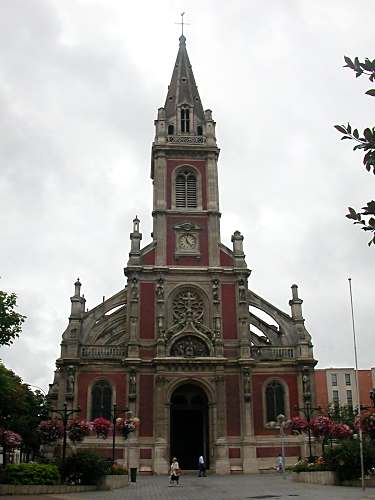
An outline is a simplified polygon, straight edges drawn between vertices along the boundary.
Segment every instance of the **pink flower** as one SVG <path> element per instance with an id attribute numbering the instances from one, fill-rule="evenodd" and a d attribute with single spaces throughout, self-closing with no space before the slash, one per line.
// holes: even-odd
<path id="1" fill-rule="evenodd" d="M 99 437 L 105 439 L 108 437 L 109 431 L 112 426 L 111 422 L 108 420 L 102 417 L 97 417 L 99 418 L 94 419 L 91 423 L 93 429 L 96 433 L 98 438 Z"/>

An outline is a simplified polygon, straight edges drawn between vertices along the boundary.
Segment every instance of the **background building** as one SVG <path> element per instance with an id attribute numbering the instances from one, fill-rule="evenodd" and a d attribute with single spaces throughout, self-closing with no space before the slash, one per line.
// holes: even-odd
<path id="1" fill-rule="evenodd" d="M 358 402 L 356 383 L 356 373 L 354 368 L 328 368 L 326 369 L 315 369 L 316 402 L 318 406 L 325 410 L 331 405 L 356 407 Z M 375 368 L 367 370 L 359 370 L 359 379 L 360 401 L 361 405 L 366 406 L 371 406 L 370 391 L 375 388 Z"/>
<path id="2" fill-rule="evenodd" d="M 116 457 L 143 471 L 166 473 L 172 456 L 177 456 L 183 469 L 196 468 L 199 455 L 203 454 L 210 469 L 223 474 L 233 471 L 254 472 L 261 466 L 273 464 L 281 449 L 279 430 L 272 426 L 281 413 L 287 418 L 295 415 L 308 399 L 314 403 L 314 360 L 311 338 L 305 327 L 297 285 L 292 285 L 289 316 L 248 288 L 249 271 L 243 250 L 243 237 L 239 231 L 233 231 L 231 250 L 221 243 L 218 174 L 217 162 L 219 155 L 211 110 L 203 108 L 186 49 L 185 37 L 181 35 L 178 53 L 164 107 L 158 109 L 151 159 L 151 176 L 153 183 L 153 241 L 141 249 L 140 220 L 135 217 L 130 238 L 130 255 L 125 271 L 128 286 L 91 310 L 86 310 L 79 279 L 75 284 L 68 327 L 63 334 L 60 356 L 49 396 L 55 407 L 67 400 L 70 405 L 80 405 L 82 418 L 111 417 L 114 402 L 120 413 L 126 406 L 141 418 L 139 432 L 129 438 L 126 453 L 123 442 L 119 437 Z M 299 436 L 286 436 L 285 451 L 291 462 L 304 453 Z M 112 443 L 90 437 L 84 444 L 110 456 Z"/>

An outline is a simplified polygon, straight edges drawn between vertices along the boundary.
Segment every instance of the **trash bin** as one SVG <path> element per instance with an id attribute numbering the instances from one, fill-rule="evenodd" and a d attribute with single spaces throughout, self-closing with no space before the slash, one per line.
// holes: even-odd
<path id="1" fill-rule="evenodd" d="M 137 468 L 130 468 L 130 478 L 131 482 L 136 482 L 137 470 Z"/>

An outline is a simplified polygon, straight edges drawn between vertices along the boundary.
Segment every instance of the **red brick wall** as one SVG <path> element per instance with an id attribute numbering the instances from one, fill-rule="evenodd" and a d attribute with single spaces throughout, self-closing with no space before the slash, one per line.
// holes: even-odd
<path id="1" fill-rule="evenodd" d="M 235 284 L 231 283 L 227 283 L 221 285 L 222 301 L 223 329 L 223 335 L 224 339 L 237 339 L 236 307 L 235 294 Z"/>
<path id="2" fill-rule="evenodd" d="M 277 431 L 270 429 L 264 428 L 263 407 L 263 388 L 264 382 L 268 379 L 275 378 L 283 381 L 287 384 L 289 391 L 289 412 L 290 416 L 298 415 L 298 411 L 295 409 L 298 405 L 297 374 L 287 374 L 268 373 L 266 374 L 254 374 L 252 379 L 253 387 L 253 408 L 254 428 L 255 434 L 262 435 L 276 435 Z"/>
<path id="3" fill-rule="evenodd" d="M 371 398 L 370 400 L 369 394 L 373 387 L 372 383 L 371 370 L 359 370 L 358 375 L 359 373 L 359 381 L 360 399 L 361 405 L 370 406 L 372 405 Z M 353 384 L 355 381 L 353 379 Z"/>
<path id="4" fill-rule="evenodd" d="M 141 282 L 140 287 L 140 338 L 145 339 L 154 339 L 155 303 L 155 296 L 154 292 L 155 288 L 155 284 L 147 282 Z"/>
<path id="5" fill-rule="evenodd" d="M 152 249 L 144 255 L 142 260 L 144 265 L 154 265 L 155 263 L 155 249 Z"/>
<path id="6" fill-rule="evenodd" d="M 171 204 L 172 198 L 172 173 L 174 169 L 178 166 L 186 165 L 186 164 L 194 166 L 201 174 L 202 188 L 202 206 L 203 210 L 207 210 L 207 205 L 206 184 L 207 186 L 206 177 L 206 160 L 188 160 L 180 159 L 178 160 L 167 160 L 167 208 L 171 210 L 172 202 Z"/>
<path id="7" fill-rule="evenodd" d="M 226 398 L 227 418 L 227 432 L 228 436 L 237 436 L 241 435 L 241 424 L 240 411 L 239 388 L 239 376 L 236 374 L 232 375 L 226 375 L 225 378 Z"/>
<path id="8" fill-rule="evenodd" d="M 152 459 L 152 449 L 150 448 L 140 448 L 140 459 Z"/>
<path id="9" fill-rule="evenodd" d="M 326 370 L 322 369 L 314 369 L 315 386 L 316 402 L 316 406 L 320 406 L 323 410 L 327 410 L 328 406 L 328 393 L 327 389 Z"/>
<path id="10" fill-rule="evenodd" d="M 241 456 L 241 452 L 240 448 L 229 448 L 228 451 L 228 455 L 230 459 L 233 458 L 233 459 L 242 457 Z"/>
<path id="11" fill-rule="evenodd" d="M 228 266 L 232 267 L 233 265 L 233 258 L 227 254 L 227 253 L 222 250 L 220 250 L 220 265 L 228 267 Z"/>
<path id="12" fill-rule="evenodd" d="M 81 409 L 79 416 L 82 419 L 90 419 L 91 415 L 88 414 L 89 410 L 87 407 L 88 391 L 89 386 L 97 380 L 107 380 L 116 389 L 116 402 L 119 409 L 125 408 L 127 395 L 127 375 L 123 373 L 95 372 L 82 372 L 78 374 L 78 403 Z"/>
<path id="13" fill-rule="evenodd" d="M 149 437 L 153 436 L 153 375 L 142 374 L 140 375 L 139 408 L 139 416 L 140 420 L 139 433 L 140 436 Z"/>

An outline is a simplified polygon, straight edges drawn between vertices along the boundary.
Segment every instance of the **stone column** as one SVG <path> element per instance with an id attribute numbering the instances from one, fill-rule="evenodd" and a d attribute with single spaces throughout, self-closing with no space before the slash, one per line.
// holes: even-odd
<path id="1" fill-rule="evenodd" d="M 216 421 L 216 465 L 215 472 L 218 474 L 230 474 L 230 468 L 228 454 L 228 449 L 226 435 L 226 418 L 225 395 L 225 386 L 224 371 L 218 373 L 215 379 L 216 385 L 217 420 Z"/>
<path id="2" fill-rule="evenodd" d="M 155 474 L 167 474 L 169 469 L 169 463 L 167 454 L 168 448 L 168 441 L 167 437 L 168 429 L 168 422 L 167 413 L 169 410 L 169 405 L 166 405 L 165 398 L 165 387 L 168 380 L 162 375 L 157 375 L 156 378 L 155 407 L 155 436 L 154 459 L 153 469 Z"/>
<path id="3" fill-rule="evenodd" d="M 248 367 L 243 367 L 241 374 L 242 381 L 243 409 L 242 413 L 243 425 L 242 454 L 243 452 L 243 473 L 253 473 L 257 472 L 256 449 L 256 445 L 254 435 L 252 416 L 252 406 L 251 383 L 251 369 Z"/>

